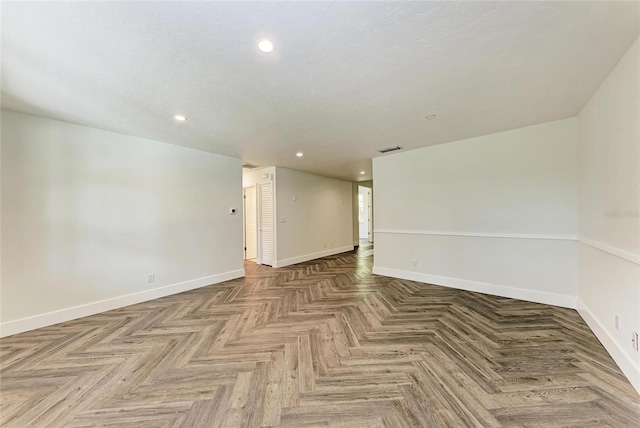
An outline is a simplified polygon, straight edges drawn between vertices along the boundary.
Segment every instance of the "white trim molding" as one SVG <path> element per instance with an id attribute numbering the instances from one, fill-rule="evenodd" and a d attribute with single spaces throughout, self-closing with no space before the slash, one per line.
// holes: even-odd
<path id="1" fill-rule="evenodd" d="M 601 343 L 639 394 L 640 394 L 640 368 L 636 362 L 629 356 L 615 339 L 582 301 L 578 298 L 577 305 L 577 310 L 585 322 Z"/>
<path id="2" fill-rule="evenodd" d="M 442 286 L 493 295 L 503 297 L 511 298 L 574 309 L 576 308 L 577 300 L 575 296 L 538 291 L 463 279 L 435 275 L 375 266 L 373 268 L 374 274 L 415 281 Z"/>
<path id="3" fill-rule="evenodd" d="M 539 234 L 517 234 L 495 233 L 482 233 L 468 232 L 446 231 L 414 230 L 377 229 L 373 233 L 388 234 L 428 235 L 443 236 L 481 237 L 490 238 L 530 239 L 549 240 L 563 240 L 576 241 L 576 235 Z"/>
<path id="4" fill-rule="evenodd" d="M 33 316 L 5 322 L 0 324 L 0 337 L 5 337 L 24 332 L 108 311 L 147 301 L 222 282 L 246 276 L 244 269 L 240 269 L 223 273 L 142 291 L 135 293 L 102 300 Z"/>
<path id="5" fill-rule="evenodd" d="M 354 250 L 354 246 L 352 245 L 327 250 L 282 260 L 278 260 L 274 261 L 273 267 L 276 268 L 283 267 L 312 260 L 324 257 L 338 254 Z"/>
<path id="6" fill-rule="evenodd" d="M 640 255 L 639 255 L 599 241 L 580 236 L 577 240 L 582 244 L 586 245 L 604 252 L 608 253 L 626 260 L 636 264 L 640 264 Z"/>

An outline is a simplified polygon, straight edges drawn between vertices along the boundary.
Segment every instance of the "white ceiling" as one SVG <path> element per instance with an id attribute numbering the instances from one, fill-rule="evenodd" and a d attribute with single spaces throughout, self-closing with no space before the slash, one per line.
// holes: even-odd
<path id="1" fill-rule="evenodd" d="M 252 163 L 283 166 L 350 180 L 371 179 L 371 159 L 381 147 L 400 145 L 408 150 L 576 115 L 639 34 L 639 2 L 271 2 L 42 2 L 2 2 L 2 104 L 5 108 L 241 158 Z M 274 41 L 275 51 L 267 56 L 255 48 L 263 36 Z M 187 116 L 189 121 L 179 125 L 171 117 L 178 112 Z M 438 119 L 424 120 L 434 112 Z M 297 150 L 306 154 L 296 159 Z"/>

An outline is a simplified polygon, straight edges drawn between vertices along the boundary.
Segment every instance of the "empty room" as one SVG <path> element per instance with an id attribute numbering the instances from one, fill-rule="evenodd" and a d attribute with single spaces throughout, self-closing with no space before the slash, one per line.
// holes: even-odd
<path id="1" fill-rule="evenodd" d="M 1 1 L 0 198 L 0 427 L 41 427 L 631 427 L 640 427 L 640 1 L 541 2 L 422 2 Z"/>

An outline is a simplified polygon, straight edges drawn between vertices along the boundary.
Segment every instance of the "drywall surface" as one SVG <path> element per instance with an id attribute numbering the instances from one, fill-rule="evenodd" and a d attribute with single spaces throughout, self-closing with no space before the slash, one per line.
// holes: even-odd
<path id="1" fill-rule="evenodd" d="M 352 209 L 352 182 L 345 181 L 278 167 L 276 171 L 276 211 L 277 233 L 277 259 L 275 267 L 284 266 L 328 255 L 353 250 Z"/>
<path id="2" fill-rule="evenodd" d="M 640 353 L 632 348 L 631 333 L 640 331 L 640 41 L 636 41 L 578 115 L 579 140 L 578 147 L 579 168 L 578 237 L 580 242 L 579 261 L 579 288 L 580 312 L 639 392 L 640 390 Z M 615 316 L 619 316 L 619 329 L 615 327 Z"/>
<path id="3" fill-rule="evenodd" d="M 375 243 L 374 272 L 384 274 L 565 306 L 574 307 L 577 294 L 576 243 L 577 124 L 575 118 L 567 119 L 374 159 L 374 221 Z"/>
<path id="4" fill-rule="evenodd" d="M 240 160 L 144 139 L 3 110 L 2 115 L 2 235 L 1 322 L 4 335 L 109 309 L 244 275 L 242 260 L 242 189 Z M 229 215 L 230 208 L 236 208 L 237 215 Z M 148 274 L 154 274 L 154 282 L 148 282 Z"/>

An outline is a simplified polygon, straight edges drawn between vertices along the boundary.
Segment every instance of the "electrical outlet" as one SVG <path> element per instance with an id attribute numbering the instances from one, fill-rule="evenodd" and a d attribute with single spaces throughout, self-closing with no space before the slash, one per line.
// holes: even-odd
<path id="1" fill-rule="evenodd" d="M 417 267 L 418 265 L 418 263 L 416 259 L 412 259 L 411 261 L 412 267 Z"/>
<path id="2" fill-rule="evenodd" d="M 155 274 L 153 273 L 149 273 L 151 274 L 148 274 L 147 282 L 150 283 L 156 282 L 155 281 Z"/>
<path id="3" fill-rule="evenodd" d="M 617 315 L 615 315 L 614 326 L 615 324 L 615 329 L 618 330 L 620 329 L 620 323 L 619 316 Z"/>
<path id="4" fill-rule="evenodd" d="M 637 332 L 633 332 L 632 335 L 632 345 L 634 350 L 637 351 L 638 351 L 639 347 L 638 339 L 639 340 L 638 334 Z"/>

